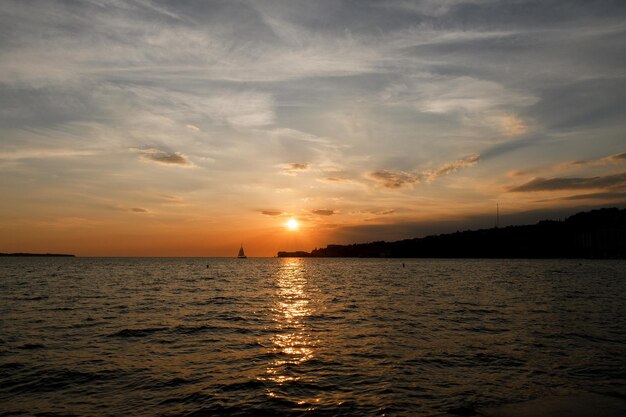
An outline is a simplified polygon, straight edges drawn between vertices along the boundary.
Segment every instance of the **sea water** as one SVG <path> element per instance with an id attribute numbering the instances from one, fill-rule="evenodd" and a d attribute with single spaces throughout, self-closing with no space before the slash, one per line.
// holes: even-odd
<path id="1" fill-rule="evenodd" d="M 626 261 L 582 260 L 283 259 L 154 258 L 0 258 L 0 415 L 163 416 L 243 415 L 413 416 L 469 413 L 476 408 L 571 392 L 590 392 L 626 397 Z"/>

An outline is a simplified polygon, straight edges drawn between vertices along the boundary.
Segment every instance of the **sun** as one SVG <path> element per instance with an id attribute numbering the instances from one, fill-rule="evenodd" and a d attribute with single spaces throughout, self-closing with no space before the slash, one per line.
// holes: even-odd
<path id="1" fill-rule="evenodd" d="M 299 224 L 298 221 L 292 218 L 287 221 L 286 226 L 288 229 L 294 231 L 298 229 L 299 228 Z"/>

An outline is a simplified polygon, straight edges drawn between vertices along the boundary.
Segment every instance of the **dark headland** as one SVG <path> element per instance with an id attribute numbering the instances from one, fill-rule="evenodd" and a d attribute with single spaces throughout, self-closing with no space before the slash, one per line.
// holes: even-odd
<path id="1" fill-rule="evenodd" d="M 626 259 L 626 209 L 604 208 L 575 214 L 562 221 L 544 220 L 532 225 L 521 225 L 487 229 L 462 231 L 454 233 L 429 236 L 392 242 L 381 241 L 366 243 L 343 245 L 329 245 L 325 248 L 315 249 L 311 252 L 278 252 L 277 257 L 338 257 L 391 258 L 583 258 L 606 259 Z"/>
<path id="2" fill-rule="evenodd" d="M 9 256 L 14 257 L 75 257 L 75 255 L 71 254 L 57 254 L 47 253 L 43 254 L 35 253 L 0 253 L 0 257 L 5 257 Z"/>

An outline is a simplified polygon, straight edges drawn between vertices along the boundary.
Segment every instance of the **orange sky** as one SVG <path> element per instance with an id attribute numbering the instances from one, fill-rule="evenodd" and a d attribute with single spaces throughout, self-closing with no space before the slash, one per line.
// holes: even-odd
<path id="1" fill-rule="evenodd" d="M 619 10 L 537 3 L 512 11 L 508 2 L 385 2 L 381 3 L 311 2 L 306 7 L 272 2 L 233 2 L 224 8 L 210 2 L 184 6 L 175 2 L 157 7 L 148 2 L 117 2 L 101 8 L 96 3 L 30 2 L 0 2 L 0 26 L 12 28 L 1 35 L 0 72 L 0 252 L 67 252 L 85 256 L 235 256 L 242 242 L 249 256 L 274 256 L 278 250 L 309 250 L 329 244 L 400 239 L 460 229 L 494 226 L 495 206 L 500 203 L 503 225 L 561 217 L 586 208 L 626 205 L 626 80 L 622 61 L 624 19 Z M 283 226 L 290 217 L 300 220 L 300 230 L 290 231 Z"/>

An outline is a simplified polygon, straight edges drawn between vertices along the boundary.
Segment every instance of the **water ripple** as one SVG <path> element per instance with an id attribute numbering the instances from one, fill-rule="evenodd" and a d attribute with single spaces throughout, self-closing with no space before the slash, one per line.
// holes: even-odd
<path id="1" fill-rule="evenodd" d="M 626 398 L 626 282 L 623 278 L 626 262 L 617 261 L 511 260 L 250 259 L 245 262 L 233 259 L 7 259 L 0 260 L 0 415 L 251 416 L 412 416 L 471 415 L 482 407 L 537 397 L 549 392 L 593 391 Z"/>

